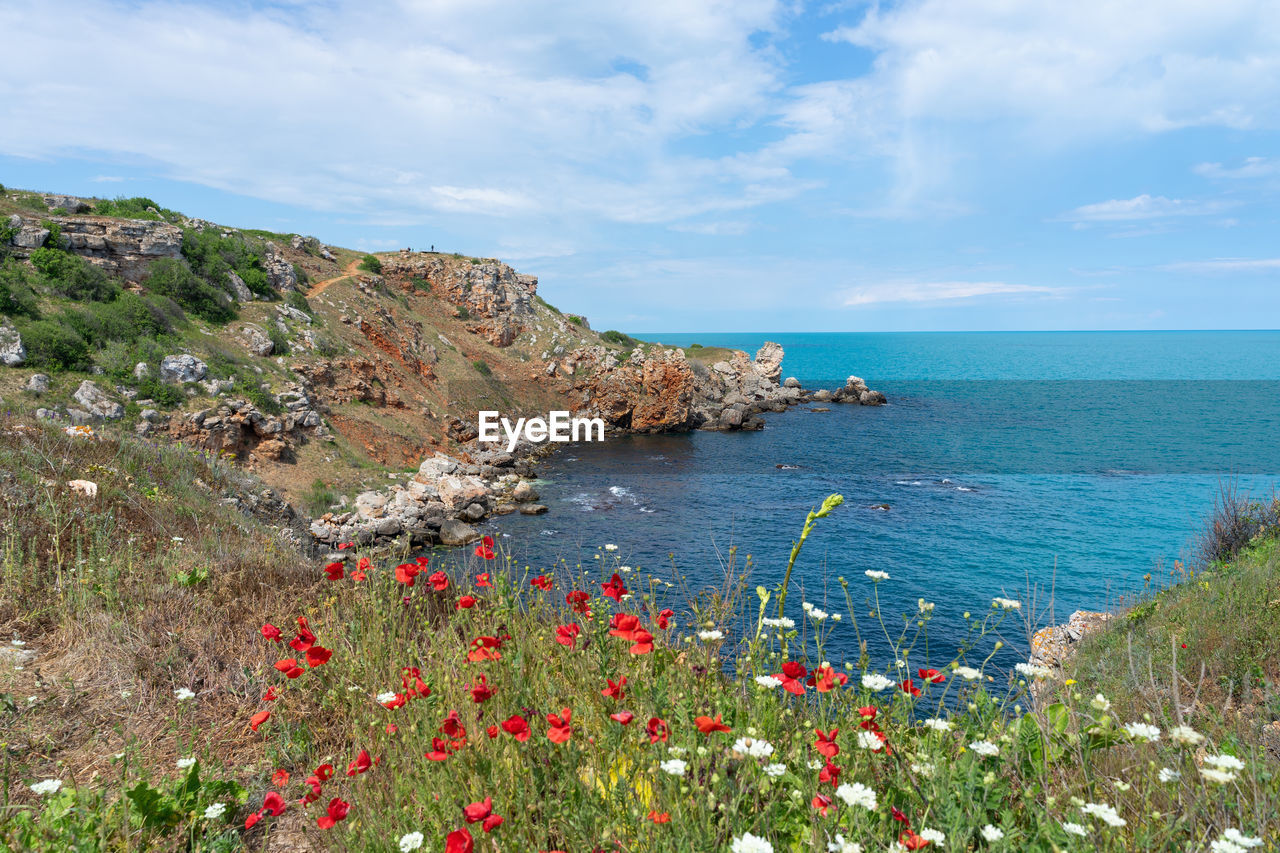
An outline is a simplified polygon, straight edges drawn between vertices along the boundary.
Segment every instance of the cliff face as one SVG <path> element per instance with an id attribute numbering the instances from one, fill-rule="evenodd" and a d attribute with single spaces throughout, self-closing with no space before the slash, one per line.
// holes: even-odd
<path id="1" fill-rule="evenodd" d="M 162 222 L 120 219 L 94 216 L 51 216 L 38 218 L 15 213 L 9 217 L 8 224 L 19 231 L 13 241 L 16 255 L 24 257 L 32 250 L 45 245 L 52 233 L 43 223 L 50 222 L 59 227 L 62 247 L 86 258 L 112 275 L 130 282 L 136 282 L 145 277 L 150 263 L 161 258 L 177 258 L 181 257 L 182 231 L 176 226 Z"/>

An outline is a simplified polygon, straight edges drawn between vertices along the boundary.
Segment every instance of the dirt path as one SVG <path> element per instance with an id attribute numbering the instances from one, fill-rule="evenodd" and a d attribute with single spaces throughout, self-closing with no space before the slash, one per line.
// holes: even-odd
<path id="1" fill-rule="evenodd" d="M 343 272 L 339 275 L 319 282 L 314 284 L 307 294 L 308 298 L 316 296 L 320 294 L 329 286 L 335 282 L 358 274 L 357 269 L 361 259 L 356 259 L 347 264 Z"/>

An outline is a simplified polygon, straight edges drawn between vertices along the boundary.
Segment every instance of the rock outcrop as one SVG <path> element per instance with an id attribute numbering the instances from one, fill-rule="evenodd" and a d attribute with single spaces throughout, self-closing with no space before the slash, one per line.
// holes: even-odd
<path id="1" fill-rule="evenodd" d="M 297 445 L 312 438 L 328 436 L 321 416 L 302 391 L 279 395 L 287 410 L 279 416 L 265 413 L 246 400 L 232 400 L 214 409 L 205 409 L 183 416 L 168 418 L 159 415 L 152 421 L 143 421 L 163 430 L 172 438 L 218 455 L 225 454 L 242 461 L 255 462 L 274 462 L 290 460 Z"/>
<path id="2" fill-rule="evenodd" d="M 93 216 L 55 216 L 47 218 L 58 225 L 64 247 L 86 258 L 109 273 L 135 283 L 144 279 L 152 262 L 161 258 L 181 258 L 182 230 L 176 226 L 159 221 L 131 220 Z M 43 245 L 49 237 L 49 231 L 42 226 L 40 220 L 30 220 L 14 215 L 21 224 L 13 242 L 18 254 L 23 255 Z"/>
<path id="3" fill-rule="evenodd" d="M 90 380 L 83 380 L 72 398 L 82 406 L 84 410 L 68 409 L 74 424 L 84 419 L 77 416 L 80 410 L 94 420 L 115 420 L 123 417 L 125 410 L 123 405 L 113 399 L 94 382 Z"/>
<path id="4" fill-rule="evenodd" d="M 1051 626 L 1041 629 L 1032 636 L 1030 663 L 1053 668 L 1060 668 L 1073 651 L 1075 645 L 1087 635 L 1104 627 L 1111 620 L 1111 614 L 1102 612 L 1086 611 L 1075 611 L 1070 616 L 1066 624 Z"/>
<path id="5" fill-rule="evenodd" d="M 160 377 L 161 381 L 172 384 L 181 384 L 200 381 L 206 377 L 208 372 L 207 365 L 202 361 L 188 354 L 164 356 L 160 364 Z"/>
<path id="6" fill-rule="evenodd" d="M 535 318 L 533 303 L 538 283 L 537 276 L 520 274 L 507 264 L 490 261 L 463 266 L 448 263 L 440 256 L 403 253 L 400 257 L 383 261 L 383 275 L 407 280 L 418 279 L 426 282 L 434 293 L 463 309 L 475 323 L 467 329 L 483 336 L 494 346 L 509 347 L 516 337 L 531 326 Z"/>
<path id="7" fill-rule="evenodd" d="M 10 367 L 17 367 L 25 363 L 27 353 L 19 332 L 5 320 L 0 322 L 0 364 Z"/>

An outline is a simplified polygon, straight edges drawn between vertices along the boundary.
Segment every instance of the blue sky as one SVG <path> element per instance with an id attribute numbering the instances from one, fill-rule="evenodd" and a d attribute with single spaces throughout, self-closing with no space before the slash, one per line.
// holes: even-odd
<path id="1" fill-rule="evenodd" d="M 145 194 L 174 209 L 227 224 L 313 234 L 330 243 L 375 250 L 412 246 L 499 257 L 541 278 L 541 292 L 555 305 L 587 314 L 595 327 L 639 331 L 1275 328 L 1280 310 L 1280 3 L 1087 0 L 1042 4 L 987 0 L 921 0 L 899 3 L 703 0 L 603 4 L 590 0 L 543 4 L 450 0 L 290 2 L 51 2 L 0 7 L 0 181 L 9 186 L 105 196 Z"/>

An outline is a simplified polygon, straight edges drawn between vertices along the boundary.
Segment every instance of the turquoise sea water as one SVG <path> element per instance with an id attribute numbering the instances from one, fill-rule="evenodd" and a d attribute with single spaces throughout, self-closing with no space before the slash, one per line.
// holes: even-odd
<path id="1" fill-rule="evenodd" d="M 891 404 L 877 408 L 829 404 L 829 412 L 813 413 L 802 407 L 769 416 L 763 432 L 631 437 L 561 450 L 541 469 L 547 516 L 501 518 L 491 528 L 523 563 L 591 563 L 597 546 L 614 542 L 624 562 L 670 575 L 673 562 L 694 587 L 719 581 L 729 545 L 754 558 L 754 583 L 776 584 L 805 513 L 833 491 L 847 499 L 809 541 L 794 578 L 806 598 L 839 613 L 847 610 L 835 577 L 850 578 L 859 607 L 871 589 L 863 571 L 881 568 L 893 576 L 880 590 L 885 613 L 914 611 L 918 597 L 937 602 L 935 626 L 958 625 L 961 612 L 987 609 L 994 594 L 1030 601 L 1029 586 L 1042 588 L 1036 622 L 1061 620 L 1076 608 L 1105 608 L 1143 585 L 1146 573 L 1166 582 L 1174 559 L 1185 559 L 1220 488 L 1228 482 L 1261 496 L 1280 483 L 1280 332 L 1127 333 L 765 334 L 644 335 L 670 345 L 732 346 L 753 352 L 767 338 L 785 346 L 784 375 L 795 375 L 809 388 L 838 386 L 852 373 L 886 394 Z"/>

